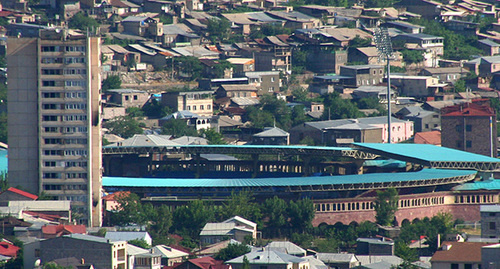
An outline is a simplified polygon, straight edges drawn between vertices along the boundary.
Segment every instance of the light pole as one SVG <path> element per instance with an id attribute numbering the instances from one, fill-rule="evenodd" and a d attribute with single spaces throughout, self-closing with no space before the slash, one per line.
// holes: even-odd
<path id="1" fill-rule="evenodd" d="M 378 51 L 379 61 L 384 58 L 386 59 L 387 69 L 387 109 L 388 113 L 387 120 L 388 123 L 387 132 L 388 143 L 391 144 L 391 91 L 390 68 L 390 60 L 393 56 L 393 52 L 391 40 L 387 28 L 377 27 L 374 34 L 376 46 Z"/>

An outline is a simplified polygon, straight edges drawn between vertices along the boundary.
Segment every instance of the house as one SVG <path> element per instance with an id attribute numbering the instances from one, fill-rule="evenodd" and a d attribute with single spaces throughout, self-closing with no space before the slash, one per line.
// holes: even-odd
<path id="1" fill-rule="evenodd" d="M 204 257 L 191 259 L 190 259 L 180 264 L 175 267 L 177 269 L 232 269 L 231 265 L 225 264 L 224 265 L 224 261 L 216 260 L 214 258 L 207 256 Z"/>
<path id="2" fill-rule="evenodd" d="M 172 57 L 180 55 L 176 53 L 157 47 L 151 46 L 147 46 L 143 43 L 144 44 L 128 44 L 126 48 L 139 56 L 142 63 L 149 64 L 156 68 L 159 67 L 163 67 L 167 65 L 171 65 L 172 61 Z"/>
<path id="3" fill-rule="evenodd" d="M 257 238 L 257 224 L 253 222 L 247 220 L 238 216 L 236 216 L 231 218 L 220 223 L 207 223 L 201 231 L 200 234 L 200 241 L 204 244 L 213 244 L 217 242 L 223 241 L 227 238 L 231 238 L 242 243 L 245 239 L 245 237 Z"/>
<path id="4" fill-rule="evenodd" d="M 370 98 L 376 98 L 381 103 L 387 103 L 387 86 L 363 86 L 356 88 L 352 93 L 352 95 L 353 99 Z M 391 88 L 391 102 L 395 102 L 396 98 L 396 94 Z"/>
<path id="5" fill-rule="evenodd" d="M 485 55 L 490 56 L 494 56 L 500 53 L 500 44 L 499 44 L 496 42 L 489 39 L 478 40 L 478 47 L 485 52 Z"/>
<path id="6" fill-rule="evenodd" d="M 255 71 L 280 71 L 287 74 L 291 72 L 292 63 L 291 59 L 292 55 L 292 47 L 288 44 L 284 42 L 279 38 L 275 36 L 268 36 L 262 39 L 255 39 L 255 42 L 257 42 L 259 50 L 253 53 L 255 61 Z"/>
<path id="7" fill-rule="evenodd" d="M 384 57 L 379 57 L 379 53 L 376 47 L 372 46 L 374 47 L 365 47 L 353 48 L 353 49 L 349 51 L 348 57 L 348 61 L 352 63 L 357 63 L 371 65 L 377 65 L 375 64 L 383 65 L 386 60 Z"/>
<path id="8" fill-rule="evenodd" d="M 123 32 L 134 35 L 142 37 L 152 37 L 156 39 L 163 35 L 163 23 L 160 22 L 158 18 L 154 18 L 146 16 L 128 16 L 120 22 L 123 27 Z"/>
<path id="9" fill-rule="evenodd" d="M 500 238 L 500 205 L 480 205 L 481 227 L 481 238 Z"/>
<path id="10" fill-rule="evenodd" d="M 482 267 L 480 268 L 489 268 L 497 266 L 497 268 L 500 263 L 500 244 L 493 244 L 491 245 L 483 246 L 481 250 L 481 255 Z"/>
<path id="11" fill-rule="evenodd" d="M 225 262 L 230 265 L 235 269 L 241 269 L 243 266 L 245 256 L 250 264 L 250 269 L 261 269 L 263 264 L 272 264 L 274 269 L 301 268 L 309 268 L 309 262 L 307 259 L 298 257 L 291 255 L 275 250 L 263 248 L 251 252 Z"/>
<path id="12" fill-rule="evenodd" d="M 464 67 L 469 69 L 470 71 L 475 73 L 476 74 L 480 77 L 486 77 L 490 76 L 499 71 L 500 71 L 500 56 L 483 56 L 485 57 L 480 57 L 464 63 Z"/>
<path id="13" fill-rule="evenodd" d="M 144 240 L 150 247 L 152 244 L 152 239 L 148 232 L 144 231 L 107 231 L 104 238 L 108 239 L 112 241 L 127 241 L 127 242 L 131 240 Z"/>
<path id="14" fill-rule="evenodd" d="M 360 265 L 360 263 L 355 254 L 351 253 L 316 253 L 316 258 L 322 261 L 331 268 L 346 269 L 355 268 L 355 267 Z"/>
<path id="15" fill-rule="evenodd" d="M 306 137 L 312 138 L 317 145 L 336 145 L 336 138 L 350 139 L 354 142 L 376 143 L 387 142 L 387 117 L 383 116 L 379 117 L 375 117 L 352 119 L 346 119 L 322 121 L 308 122 L 295 126 L 290 129 L 290 144 L 297 144 Z M 391 138 L 393 143 L 409 140 L 413 135 L 413 122 L 409 121 L 403 121 L 392 117 L 391 122 L 392 129 Z"/>
<path id="16" fill-rule="evenodd" d="M 213 90 L 192 90 L 190 91 L 171 91 L 162 93 L 161 101 L 162 105 L 169 106 L 175 111 L 181 111 L 185 110 L 194 112 L 200 116 L 204 117 L 213 116 Z"/>
<path id="17" fill-rule="evenodd" d="M 433 89 L 432 91 L 432 86 L 436 85 L 440 85 L 438 79 L 430 76 L 419 76 L 397 75 L 391 75 L 391 84 L 399 88 L 399 94 L 402 96 L 406 96 L 419 98 L 423 98 L 429 96 L 433 96 L 434 94 Z"/>
<path id="18" fill-rule="evenodd" d="M 420 132 L 415 133 L 414 139 L 414 143 L 417 144 L 430 144 L 438 146 L 441 146 L 441 131 L 435 130 L 436 131 Z"/>
<path id="19" fill-rule="evenodd" d="M 222 85 L 249 85 L 248 78 L 244 77 L 240 77 L 242 78 L 228 78 L 206 79 L 199 79 L 198 83 L 198 87 L 202 90 L 216 90 Z"/>
<path id="20" fill-rule="evenodd" d="M 179 250 L 169 246 L 163 245 L 158 245 L 151 248 L 151 253 L 161 255 L 161 265 L 168 266 L 172 266 L 177 263 L 181 263 L 188 259 L 188 258 L 190 254 L 186 252 Z"/>
<path id="21" fill-rule="evenodd" d="M 390 28 L 395 28 L 404 32 L 412 34 L 417 34 L 422 33 L 425 28 L 426 27 L 414 24 L 413 24 L 403 21 L 388 21 L 384 23 L 384 26 Z"/>
<path id="22" fill-rule="evenodd" d="M 42 227 L 42 237 L 46 239 L 49 238 L 53 238 L 71 234 L 87 234 L 86 227 L 83 225 L 68 225 L 61 224 L 57 225 L 46 225 Z"/>
<path id="23" fill-rule="evenodd" d="M 255 71 L 255 60 L 252 58 L 227 58 L 226 60 L 232 64 L 233 68 L 233 74 L 235 74 L 247 72 L 251 72 Z"/>
<path id="24" fill-rule="evenodd" d="M 461 67 L 437 67 L 435 68 L 426 68 L 422 69 L 419 73 L 420 76 L 431 76 L 439 79 L 439 83 L 446 83 L 453 84 L 458 80 L 463 77 L 465 77 L 469 74 L 469 70 L 466 69 Z"/>
<path id="25" fill-rule="evenodd" d="M 442 145 L 446 147 L 488 156 L 493 157 L 497 156 L 496 119 L 496 111 L 487 105 L 482 105 L 474 102 L 472 103 L 464 103 L 448 107 L 442 109 L 441 115 Z"/>
<path id="26" fill-rule="evenodd" d="M 476 242 L 453 242 L 447 241 L 443 243 L 441 249 L 435 252 L 431 259 L 432 268 L 468 268 L 477 269 L 481 268 L 482 260 L 481 253 L 482 247 L 486 246 L 490 243 Z"/>
<path id="27" fill-rule="evenodd" d="M 297 11 L 291 11 L 287 12 L 281 11 L 267 11 L 266 14 L 273 18 L 280 20 L 285 20 L 284 27 L 289 28 L 293 30 L 298 29 L 308 29 L 315 28 L 321 26 L 321 20 L 302 13 Z"/>
<path id="28" fill-rule="evenodd" d="M 187 110 L 181 110 L 183 111 L 178 111 L 159 119 L 159 125 L 162 126 L 166 121 L 174 119 L 179 119 L 185 121 L 187 125 L 192 127 L 196 129 L 196 130 L 207 129 L 211 127 L 211 116 L 201 116 L 191 111 Z"/>
<path id="29" fill-rule="evenodd" d="M 393 6 L 396 8 L 405 8 L 407 12 L 418 14 L 427 19 L 431 20 L 440 15 L 442 3 L 430 0 L 408 0 L 403 3 L 397 3 Z"/>
<path id="30" fill-rule="evenodd" d="M 272 241 L 265 246 L 266 249 L 271 249 L 275 250 L 291 255 L 299 257 L 305 257 L 307 253 L 306 250 L 289 241 Z"/>
<path id="31" fill-rule="evenodd" d="M 409 49 L 423 50 L 427 53 L 423 56 L 425 57 L 424 64 L 427 67 L 438 67 L 438 60 L 444 53 L 444 38 L 425 34 L 401 34 L 392 38 L 392 42 L 396 42 L 399 41 L 404 42 L 406 47 Z"/>
<path id="32" fill-rule="evenodd" d="M 354 38 L 369 39 L 373 40 L 373 36 L 370 34 L 362 30 L 355 28 L 347 28 L 327 27 L 323 27 L 320 31 L 324 32 L 330 36 L 334 40 L 338 43 L 340 47 L 348 47 L 349 44 Z"/>
<path id="33" fill-rule="evenodd" d="M 289 133 L 279 128 L 275 127 L 267 127 L 262 132 L 254 134 L 252 140 L 252 144 L 257 145 L 289 145 Z"/>
<path id="34" fill-rule="evenodd" d="M 12 258 L 16 258 L 18 253 L 21 248 L 17 246 L 13 245 L 15 244 L 13 243 L 4 238 L 0 240 L 0 255 Z"/>
<path id="35" fill-rule="evenodd" d="M 144 91 L 132 89 L 109 89 L 106 93 L 110 95 L 108 101 L 112 103 L 120 105 L 126 108 L 133 107 L 141 107 L 148 101 L 150 97 L 149 93 Z"/>
<path id="36" fill-rule="evenodd" d="M 440 114 L 437 113 L 432 111 L 428 111 L 421 109 L 421 110 L 415 113 L 408 114 L 403 117 L 404 120 L 408 120 L 413 122 L 414 124 L 414 128 L 415 132 L 426 132 L 438 129 L 440 129 L 441 123 Z"/>
<path id="37" fill-rule="evenodd" d="M 281 85 L 280 72 L 278 71 L 255 71 L 253 72 L 245 72 L 237 74 L 236 77 L 240 77 L 239 76 L 248 78 L 249 85 L 254 85 L 258 89 L 257 96 L 261 96 L 265 94 L 270 94 L 279 93 Z"/>
<path id="38" fill-rule="evenodd" d="M 125 0 L 110 0 L 107 2 L 108 8 L 111 8 L 111 13 L 114 14 L 121 16 L 125 14 L 132 13 L 137 13 L 139 10 L 140 6 Z"/>
<path id="39" fill-rule="evenodd" d="M 162 41 L 162 45 L 166 47 L 173 47 L 189 45 L 190 46 L 199 46 L 202 38 L 198 35 L 190 28 L 187 25 L 179 23 L 180 24 L 175 24 L 163 25 L 163 35 L 161 39 Z"/>
<path id="40" fill-rule="evenodd" d="M 7 205 L 9 201 L 33 201 L 38 199 L 38 196 L 35 195 L 21 190 L 13 187 L 9 187 L 8 189 L 1 192 L 0 193 L 0 205 L 3 206 Z"/>
<path id="41" fill-rule="evenodd" d="M 351 79 L 345 79 L 345 84 L 349 86 L 357 87 L 365 85 L 376 85 L 382 82 L 384 77 L 384 66 L 378 65 L 355 65 L 351 66 L 340 66 L 340 76 L 345 77 L 351 77 Z"/>
<path id="42" fill-rule="evenodd" d="M 95 269 L 123 268 L 127 268 L 127 254 L 126 250 L 127 242 L 123 241 L 115 242 L 111 242 L 107 239 L 100 237 L 78 234 L 72 234 L 63 236 L 25 244 L 25 250 L 23 254 L 26 264 L 34 264 L 35 259 L 39 259 L 45 263 L 54 260 L 74 257 L 79 260 L 83 260 L 87 263 L 93 264 Z"/>
<path id="43" fill-rule="evenodd" d="M 355 241 L 357 241 L 356 255 L 394 255 L 394 241 L 383 237 L 381 238 L 359 238 Z"/>
<path id="44" fill-rule="evenodd" d="M 257 97 L 258 90 L 256 86 L 252 85 L 221 85 L 216 92 L 216 94 L 217 98 L 226 97 L 253 97 L 253 98 Z"/>

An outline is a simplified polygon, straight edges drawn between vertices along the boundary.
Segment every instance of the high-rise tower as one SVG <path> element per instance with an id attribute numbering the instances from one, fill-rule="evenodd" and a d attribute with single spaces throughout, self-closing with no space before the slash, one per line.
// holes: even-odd
<path id="1" fill-rule="evenodd" d="M 38 194 L 42 192 L 58 200 L 71 200 L 73 212 L 81 214 L 80 223 L 92 226 L 101 226 L 101 173 L 100 74 L 100 38 L 81 34 L 69 34 L 69 30 L 57 29 L 38 29 L 36 37 L 26 37 L 21 32 L 17 36 L 9 36 L 7 46 L 8 92 L 9 183 L 13 186 L 19 186 L 28 191 Z"/>

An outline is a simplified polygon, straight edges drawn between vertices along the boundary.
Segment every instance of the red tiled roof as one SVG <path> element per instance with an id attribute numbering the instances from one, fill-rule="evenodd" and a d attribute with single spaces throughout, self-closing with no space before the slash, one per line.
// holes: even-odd
<path id="1" fill-rule="evenodd" d="M 11 257 L 15 257 L 17 256 L 17 252 L 21 249 L 20 248 L 5 240 L 2 240 L 0 243 L 0 255 Z"/>
<path id="2" fill-rule="evenodd" d="M 450 249 L 446 250 L 440 250 L 436 252 L 431 258 L 431 262 L 468 262 L 481 263 L 481 248 L 487 245 L 491 245 L 491 243 L 477 242 L 444 242 L 443 245 L 451 245 Z"/>
<path id="3" fill-rule="evenodd" d="M 106 201 L 115 201 L 123 195 L 126 197 L 126 196 L 130 195 L 130 192 L 128 191 L 120 191 L 104 196 L 102 199 Z"/>
<path id="4" fill-rule="evenodd" d="M 223 261 L 219 261 L 214 259 L 214 258 L 208 256 L 206 257 L 198 258 L 189 260 L 188 262 L 190 262 L 199 268 L 204 269 L 210 269 L 214 267 L 212 266 L 216 266 L 219 265 L 223 263 Z"/>
<path id="5" fill-rule="evenodd" d="M 424 144 L 441 145 L 441 132 L 439 131 L 430 131 L 428 132 L 419 132 L 415 134 L 414 141 L 415 144 Z"/>
<path id="6" fill-rule="evenodd" d="M 24 214 L 27 214 L 33 216 L 31 217 L 35 217 L 51 221 L 58 221 L 63 217 L 58 215 L 53 215 L 36 212 L 30 211 L 23 211 Z"/>
<path id="7" fill-rule="evenodd" d="M 38 199 L 38 196 L 21 190 L 13 187 L 11 187 L 6 190 L 7 191 L 13 192 L 15 193 L 26 197 L 34 200 Z"/>
<path id="8" fill-rule="evenodd" d="M 495 112 L 494 109 L 486 105 L 482 105 L 475 103 L 461 103 L 463 104 L 459 104 L 452 106 L 446 107 L 442 109 L 442 115 L 443 117 L 452 116 L 495 116 Z"/>
<path id="9" fill-rule="evenodd" d="M 0 11 L 0 17 L 5 17 L 9 16 L 13 14 L 13 12 L 9 11 Z"/>
<path id="10" fill-rule="evenodd" d="M 54 235 L 59 236 L 65 234 L 75 234 L 73 233 L 80 234 L 86 234 L 86 229 L 84 225 L 65 225 L 61 224 L 59 225 L 47 225 L 42 227 L 42 233 L 48 235 Z"/>

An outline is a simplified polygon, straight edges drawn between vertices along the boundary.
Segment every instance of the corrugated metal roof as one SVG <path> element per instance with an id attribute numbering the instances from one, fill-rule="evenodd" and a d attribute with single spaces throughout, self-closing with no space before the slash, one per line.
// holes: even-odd
<path id="1" fill-rule="evenodd" d="M 373 150 L 384 153 L 400 156 L 398 159 L 410 158 L 430 162 L 476 162 L 499 163 L 500 159 L 485 156 L 449 148 L 423 144 L 393 144 L 371 143 L 355 143 L 353 144 L 362 148 Z"/>
<path id="2" fill-rule="evenodd" d="M 463 191 L 484 190 L 500 190 L 500 180 L 498 179 L 492 179 L 494 180 L 489 180 L 481 181 L 470 183 L 466 183 L 462 185 L 457 186 L 453 188 L 454 190 Z"/>
<path id="3" fill-rule="evenodd" d="M 138 178 L 116 177 L 103 177 L 102 183 L 104 187 L 189 187 L 193 188 L 218 187 L 245 187 L 268 186 L 300 186 L 323 185 L 350 184 L 369 183 L 399 182 L 431 179 L 448 178 L 460 176 L 464 176 L 476 174 L 476 171 L 464 170 L 424 169 L 417 172 L 387 173 L 378 173 L 358 175 L 327 176 L 317 177 L 294 177 L 272 178 L 249 178 L 227 179 L 190 179 L 168 178 Z"/>

